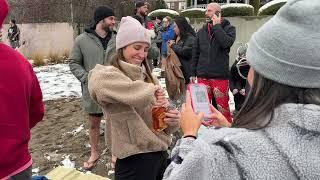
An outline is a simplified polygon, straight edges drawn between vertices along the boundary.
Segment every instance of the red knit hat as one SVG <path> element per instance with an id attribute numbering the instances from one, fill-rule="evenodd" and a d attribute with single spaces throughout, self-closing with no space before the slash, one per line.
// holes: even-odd
<path id="1" fill-rule="evenodd" d="M 2 25 L 4 21 L 8 14 L 8 5 L 7 0 L 0 0 L 0 28 L 2 28 Z"/>

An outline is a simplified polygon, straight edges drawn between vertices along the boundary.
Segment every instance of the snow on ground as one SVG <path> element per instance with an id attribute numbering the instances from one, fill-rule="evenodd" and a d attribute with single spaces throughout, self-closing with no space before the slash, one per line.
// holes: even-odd
<path id="1" fill-rule="evenodd" d="M 57 65 L 52 65 L 37 67 L 33 68 L 38 78 L 42 91 L 44 100 L 50 100 L 69 97 L 80 97 L 81 95 L 81 87 L 80 83 L 73 75 L 70 71 L 68 64 L 55 64 Z"/>
<path id="2" fill-rule="evenodd" d="M 81 87 L 80 83 L 73 75 L 70 71 L 68 64 L 57 64 L 55 65 L 51 65 L 39 67 L 34 68 L 40 84 L 42 91 L 44 100 L 52 100 L 61 98 L 76 97 L 81 97 Z M 234 110 L 234 103 L 232 94 L 229 90 L 230 101 L 229 102 L 231 112 Z M 206 127 L 202 126 L 199 131 L 199 136 L 201 136 L 211 129 Z M 156 68 L 153 70 L 153 74 L 159 77 L 162 69 Z M 68 167 L 73 165 L 67 156 L 63 162 Z M 160 85 L 165 89 L 165 78 L 159 78 Z M 76 134 L 83 129 L 83 125 L 82 125 L 70 133 Z"/>
<path id="3" fill-rule="evenodd" d="M 44 100 L 52 100 L 61 98 L 76 97 L 81 97 L 81 85 L 79 81 L 74 77 L 69 68 L 68 64 L 58 64 L 54 65 L 51 65 L 39 67 L 34 68 L 40 84 L 42 91 Z M 230 100 L 229 104 L 232 111 L 234 108 L 234 104 L 232 94 L 233 93 L 229 92 Z M 156 68 L 153 70 L 153 74 L 159 77 L 162 69 Z M 160 85 L 166 90 L 165 80 L 164 78 L 159 78 Z"/>

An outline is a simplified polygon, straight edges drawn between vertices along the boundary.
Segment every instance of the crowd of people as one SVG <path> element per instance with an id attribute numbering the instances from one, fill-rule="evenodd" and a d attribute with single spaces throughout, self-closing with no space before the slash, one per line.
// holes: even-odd
<path id="1" fill-rule="evenodd" d="M 179 16 L 173 19 L 166 17 L 152 21 L 146 16 L 150 5 L 145 2 L 137 2 L 133 16 L 122 17 L 118 30 L 114 31 L 116 17 L 113 10 L 107 6 L 100 6 L 95 10 L 92 23 L 76 39 L 70 54 L 70 70 L 81 83 L 83 110 L 88 114 L 89 138 L 91 153 L 89 159 L 84 162 L 83 167 L 88 170 L 93 169 L 99 157 L 98 151 L 99 127 L 102 118 L 106 119 L 105 130 L 105 142 L 112 156 L 116 180 L 144 179 L 149 180 L 204 179 L 320 179 L 320 161 L 319 125 L 320 115 L 320 32 L 317 27 L 320 22 L 320 2 L 312 0 L 288 0 L 278 13 L 253 34 L 249 42 L 238 49 L 238 57 L 229 71 L 229 53 L 236 37 L 236 29 L 229 21 L 221 16 L 221 6 L 216 3 L 209 3 L 204 14 L 208 20 L 196 33 L 186 18 Z M 31 179 L 32 160 L 28 150 L 28 142 L 30 138 L 30 129 L 43 119 L 44 112 L 41 91 L 39 84 L 30 64 L 16 51 L 4 44 L 0 44 L 0 97 L 1 101 L 0 108 L 0 140 L 1 146 L 0 179 Z M 152 73 L 153 68 L 169 62 L 173 58 L 178 69 L 171 72 L 180 72 L 184 87 L 191 83 L 201 83 L 207 86 L 211 112 L 206 118 L 202 112 L 194 112 L 189 91 L 180 92 L 183 103 L 180 111 L 172 106 L 158 80 Z M 0 0 L 0 21 L 0 27 L 8 14 L 8 5 L 6 0 Z M 237 113 L 232 116 L 229 107 L 229 89 L 235 97 Z M 182 134 L 171 153 L 167 154 L 174 134 L 180 129 Z M 205 125 L 211 127 L 199 138 L 198 132 L 204 118 L 210 119 Z"/>

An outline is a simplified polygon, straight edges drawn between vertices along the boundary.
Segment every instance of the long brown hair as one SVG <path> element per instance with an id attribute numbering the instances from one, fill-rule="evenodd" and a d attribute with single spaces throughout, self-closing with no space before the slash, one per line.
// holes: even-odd
<path id="1" fill-rule="evenodd" d="M 271 80 L 264 77 L 260 75 L 256 72 L 254 72 L 254 77 L 253 84 L 246 100 L 243 106 L 239 112 L 236 116 L 233 125 L 233 127 L 252 129 L 261 129 L 267 127 L 270 123 L 274 115 L 274 109 L 280 105 L 285 103 L 308 104 L 313 104 L 320 105 L 320 89 L 301 88 L 284 85 Z"/>
<path id="2" fill-rule="evenodd" d="M 125 61 L 125 56 L 124 58 L 123 52 L 124 48 L 120 48 L 122 49 L 119 49 L 115 55 L 111 58 L 110 65 L 111 65 L 117 68 L 122 71 L 125 75 L 127 75 L 125 71 L 121 67 L 119 63 L 120 60 Z M 145 67 L 146 71 L 146 82 L 155 84 L 155 81 L 152 75 L 150 67 L 148 62 L 146 58 L 142 63 Z"/>

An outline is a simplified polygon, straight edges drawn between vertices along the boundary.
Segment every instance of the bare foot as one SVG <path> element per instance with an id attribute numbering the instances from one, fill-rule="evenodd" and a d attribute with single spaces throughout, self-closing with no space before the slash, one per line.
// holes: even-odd
<path id="1" fill-rule="evenodd" d="M 84 162 L 83 168 L 86 170 L 90 170 L 96 165 L 99 158 L 99 156 L 91 156 L 88 161 Z"/>

